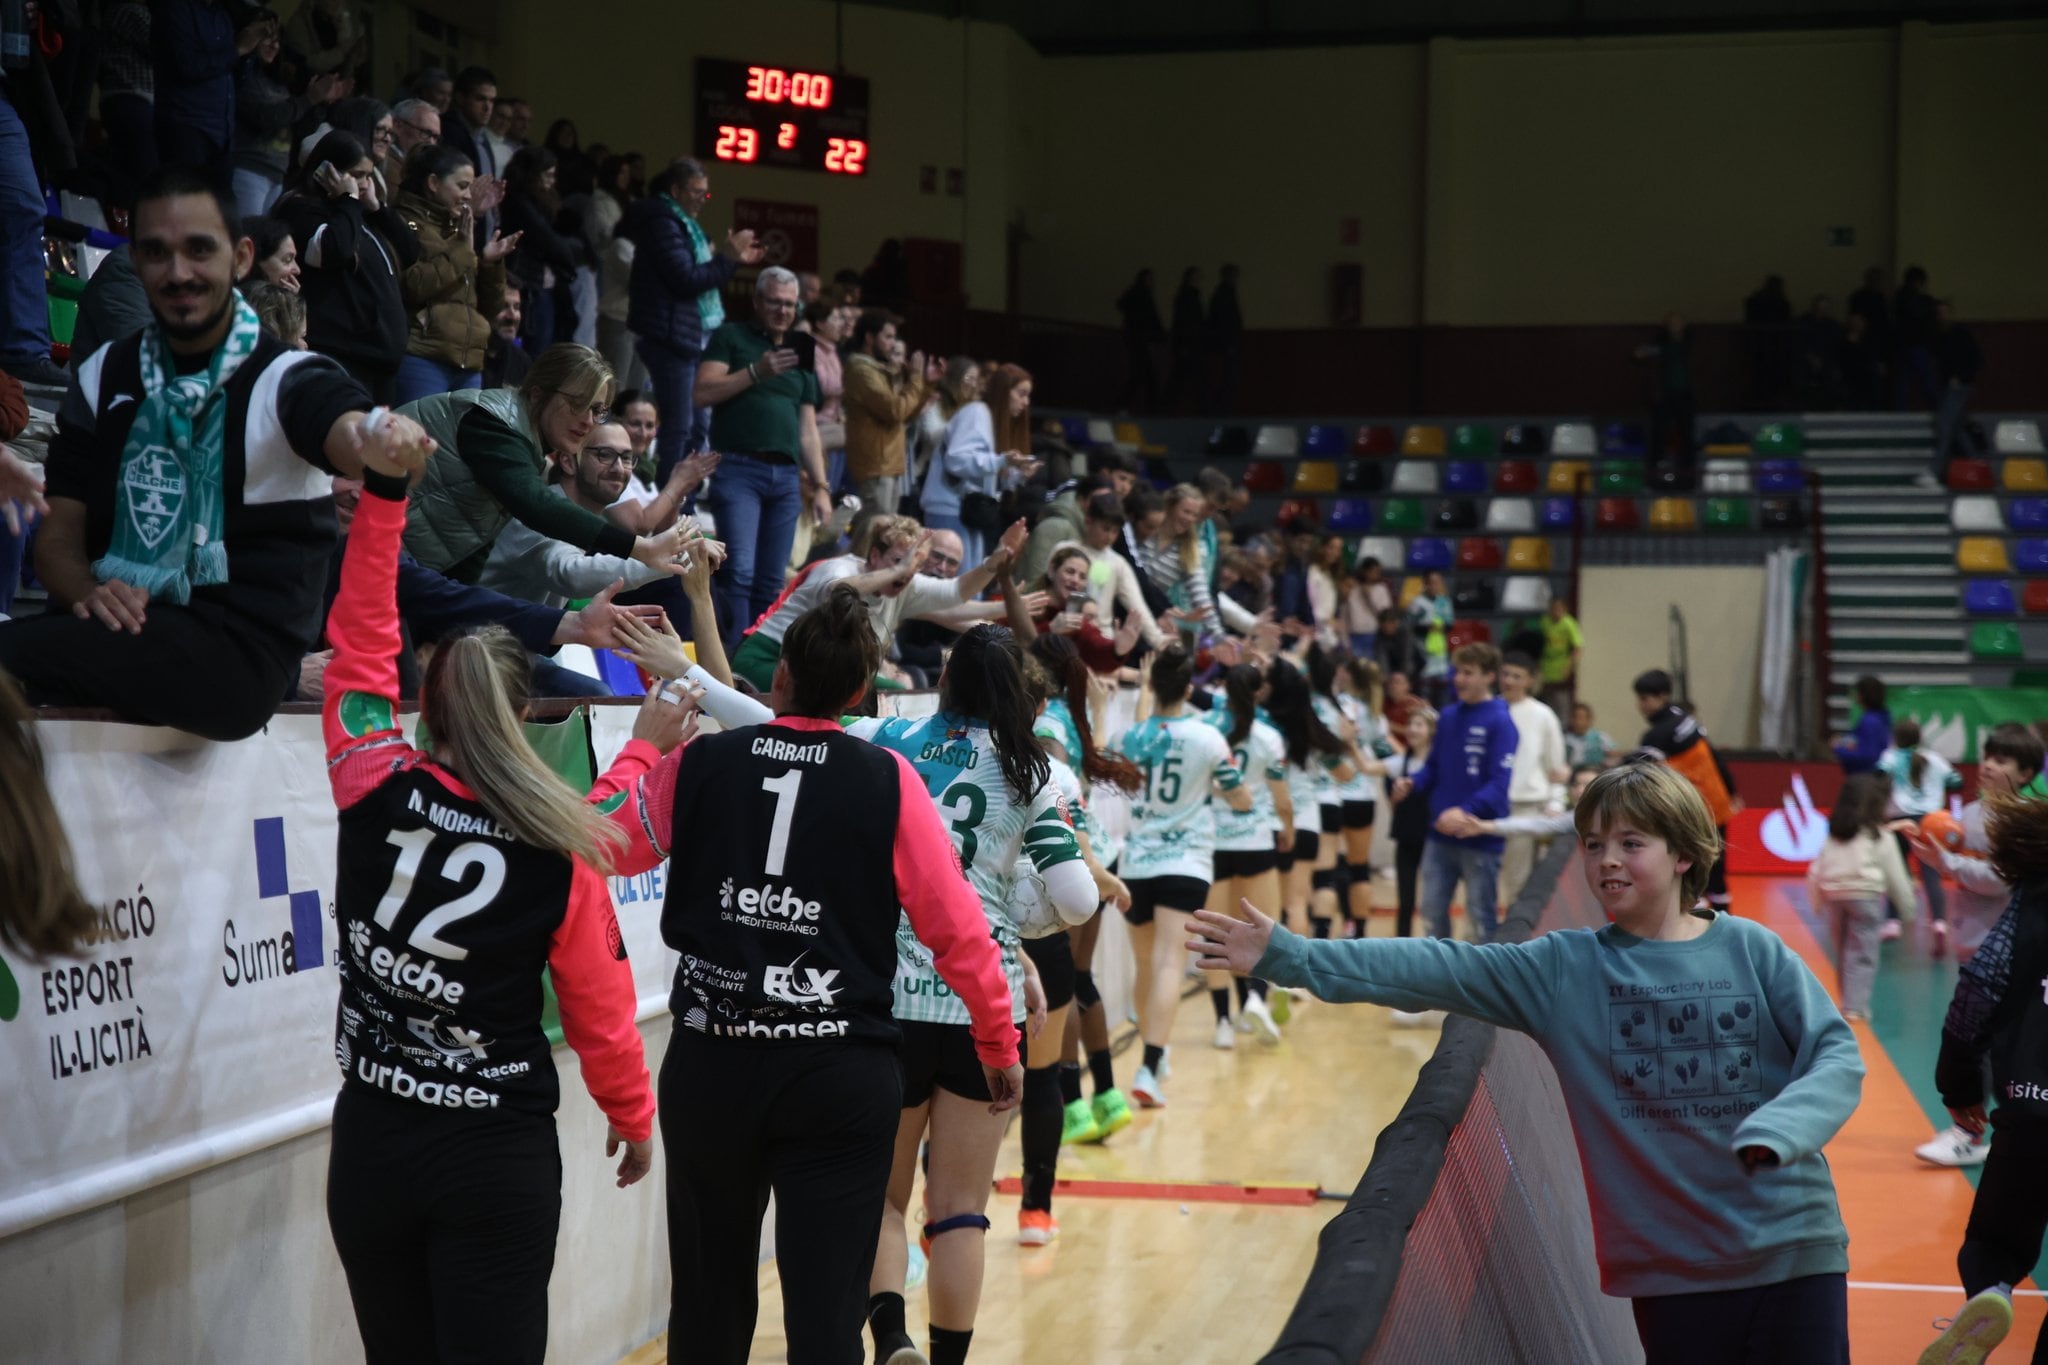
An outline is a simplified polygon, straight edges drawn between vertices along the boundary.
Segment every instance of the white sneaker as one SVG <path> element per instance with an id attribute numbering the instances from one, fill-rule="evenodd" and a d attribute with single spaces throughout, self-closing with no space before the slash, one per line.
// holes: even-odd
<path id="1" fill-rule="evenodd" d="M 1441 1025 L 1447 1017 L 1445 1011 L 1435 1010 L 1415 1012 L 1391 1010 L 1391 1021 L 1395 1026 L 1413 1028 L 1427 1028 Z"/>
<path id="2" fill-rule="evenodd" d="M 1137 1072 L 1129 1092 L 1131 1099 L 1142 1108 L 1162 1108 L 1167 1103 L 1162 1084 L 1150 1069 L 1141 1066 Z"/>
<path id="3" fill-rule="evenodd" d="M 1959 1168 L 1982 1165 L 1988 1156 L 1988 1141 L 1974 1137 L 1959 1126 L 1953 1126 L 1928 1142 L 1915 1148 L 1915 1155 L 1923 1161 L 1939 1166 Z"/>
<path id="4" fill-rule="evenodd" d="M 1171 1078 L 1172 1069 L 1170 1045 L 1162 1048 L 1161 1062 L 1157 1074 L 1157 1079 L 1162 1082 Z"/>
<path id="5" fill-rule="evenodd" d="M 1218 1019 L 1212 1043 L 1213 1047 L 1219 1050 L 1234 1050 L 1236 1043 L 1236 1030 L 1229 1018 Z"/>
<path id="6" fill-rule="evenodd" d="M 1278 1023 L 1274 1019 L 1265 998 L 1253 994 L 1241 1007 L 1241 1020 L 1248 1019 L 1258 1029 L 1261 1040 L 1269 1044 L 1277 1044 L 1282 1036 Z"/>
<path id="7" fill-rule="evenodd" d="M 1887 919 L 1881 928 L 1879 937 L 1881 941 L 1893 941 L 1901 938 L 1903 931 L 1903 923 L 1897 919 Z"/>

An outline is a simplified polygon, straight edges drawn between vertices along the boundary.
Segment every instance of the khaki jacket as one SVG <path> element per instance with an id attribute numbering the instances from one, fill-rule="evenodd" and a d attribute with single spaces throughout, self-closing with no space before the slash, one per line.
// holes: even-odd
<path id="1" fill-rule="evenodd" d="M 843 378 L 847 478 L 857 481 L 905 474 L 905 424 L 923 407 L 929 391 L 922 376 L 903 373 L 866 354 L 856 351 L 846 361 Z"/>
<path id="2" fill-rule="evenodd" d="M 450 211 L 420 195 L 402 189 L 395 193 L 392 206 L 417 235 L 420 258 L 403 272 L 400 283 L 408 324 L 407 353 L 472 372 L 482 369 L 491 328 L 488 319 L 502 308 L 506 275 L 503 262 L 480 263 L 472 243 Z"/>

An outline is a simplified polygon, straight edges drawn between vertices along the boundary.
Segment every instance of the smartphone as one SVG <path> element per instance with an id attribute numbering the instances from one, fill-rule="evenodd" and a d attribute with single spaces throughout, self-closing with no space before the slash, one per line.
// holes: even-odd
<path id="1" fill-rule="evenodd" d="M 1069 613 L 1078 617 L 1084 615 L 1090 599 L 1086 593 L 1073 593 L 1067 597 L 1065 610 Z"/>

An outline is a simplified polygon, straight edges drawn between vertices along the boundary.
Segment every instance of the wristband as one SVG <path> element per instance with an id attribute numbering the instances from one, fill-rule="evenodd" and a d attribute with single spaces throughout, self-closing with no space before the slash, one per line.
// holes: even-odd
<path id="1" fill-rule="evenodd" d="M 750 362 L 746 367 L 746 372 L 750 380 L 757 384 L 760 383 L 756 368 L 755 362 Z"/>
<path id="2" fill-rule="evenodd" d="M 365 493 L 391 501 L 403 503 L 408 499 L 410 484 L 406 477 L 364 468 L 362 478 Z"/>

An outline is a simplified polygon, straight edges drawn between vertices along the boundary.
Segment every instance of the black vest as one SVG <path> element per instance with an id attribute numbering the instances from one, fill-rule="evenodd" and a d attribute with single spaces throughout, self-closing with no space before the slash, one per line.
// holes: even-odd
<path id="1" fill-rule="evenodd" d="M 738 1041 L 781 1043 L 862 1039 L 893 1041 L 899 1036 L 891 1011 L 899 905 L 893 855 L 902 786 L 894 756 L 842 733 L 762 725 L 693 740 L 677 770 L 669 879 L 662 917 L 663 940 L 682 955 L 670 1004 L 678 1030 Z"/>
<path id="2" fill-rule="evenodd" d="M 542 980 L 552 937 L 565 917 L 573 866 L 567 856 L 517 841 L 479 802 L 456 796 L 426 769 L 414 768 L 394 775 L 340 816 L 336 910 L 341 984 L 335 1049 L 347 1084 L 446 1110 L 555 1112 L 560 1088 L 542 1023 Z"/>

